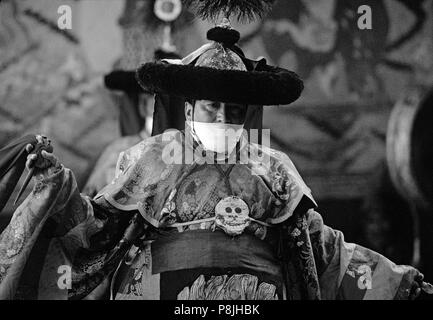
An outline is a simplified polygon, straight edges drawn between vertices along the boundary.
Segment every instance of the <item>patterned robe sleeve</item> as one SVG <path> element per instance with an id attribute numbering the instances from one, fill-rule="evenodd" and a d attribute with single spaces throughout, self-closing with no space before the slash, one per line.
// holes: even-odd
<path id="1" fill-rule="evenodd" d="M 112 207 L 102 198 L 91 199 L 80 194 L 73 174 L 68 168 L 60 167 L 52 174 L 43 176 L 37 180 L 32 192 L 16 210 L 9 224 L 0 235 L 0 299 L 65 299 L 73 297 L 83 297 L 98 285 L 109 271 L 104 264 L 104 257 L 121 237 L 132 215 L 132 212 L 123 212 Z"/>
<path id="2" fill-rule="evenodd" d="M 294 264 L 302 267 L 298 274 L 304 282 L 304 290 L 316 299 L 335 300 L 377 300 L 408 299 L 412 288 L 421 272 L 411 266 L 395 264 L 381 254 L 356 244 L 345 242 L 343 233 L 325 225 L 320 214 L 312 208 L 303 215 L 296 214 L 292 225 L 287 228 L 289 244 L 293 250 L 297 251 L 299 260 Z"/>
<path id="3" fill-rule="evenodd" d="M 306 186 L 291 160 L 282 152 L 271 150 L 270 183 L 273 193 L 281 203 L 279 210 L 275 212 L 273 218 L 266 220 L 273 224 L 278 224 L 280 229 L 280 244 L 278 250 L 279 257 L 283 260 L 288 299 L 316 299 L 373 300 L 408 299 L 412 289 L 421 273 L 411 266 L 395 264 L 381 254 L 356 244 L 346 242 L 342 233 L 325 225 L 320 214 L 315 211 L 317 205 L 311 194 L 311 190 Z"/>

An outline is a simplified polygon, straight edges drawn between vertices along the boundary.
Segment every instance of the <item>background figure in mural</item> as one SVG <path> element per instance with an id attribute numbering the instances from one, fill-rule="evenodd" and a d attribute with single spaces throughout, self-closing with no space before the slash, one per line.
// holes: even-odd
<path id="1" fill-rule="evenodd" d="M 149 137 L 151 132 L 148 127 L 144 125 L 141 131 L 136 134 L 125 135 L 116 139 L 107 146 L 97 160 L 91 173 L 83 189 L 83 193 L 93 197 L 100 190 L 111 181 L 114 177 L 115 170 L 118 156 L 121 152 L 126 150 L 143 140 Z M 149 113 L 151 114 L 152 110 L 153 98 L 152 96 L 148 96 L 143 93 L 138 102 L 139 116 L 144 119 L 148 118 Z M 128 112 L 128 111 L 121 109 L 120 112 Z"/>
<path id="2" fill-rule="evenodd" d="M 177 2 L 177 6 L 161 6 L 161 1 L 146 1 L 129 0 L 125 2 L 124 12 L 118 21 L 123 31 L 124 50 L 122 58 L 115 65 L 115 70 L 104 76 L 105 87 L 115 92 L 119 109 L 119 120 L 121 137 L 110 143 L 99 157 L 83 189 L 83 193 L 92 197 L 107 184 L 111 182 L 114 176 L 118 155 L 152 134 L 153 106 L 153 96 L 145 92 L 138 84 L 135 78 L 135 68 L 144 61 L 181 58 L 176 52 L 176 47 L 172 42 L 172 33 L 182 30 L 186 25 L 190 24 L 191 14 L 187 11 Z"/>
<path id="3" fill-rule="evenodd" d="M 91 197 L 95 196 L 97 192 L 112 181 L 115 175 L 117 160 L 119 154 L 147 138 L 152 134 L 154 105 L 154 96 L 145 92 L 138 84 L 135 78 L 135 71 L 127 71 L 117 70 L 106 75 L 104 79 L 105 85 L 108 89 L 115 91 L 121 91 L 121 94 L 126 96 L 119 107 L 120 117 L 120 127 L 123 128 L 124 135 L 108 145 L 98 159 L 83 189 L 83 193 Z M 155 53 L 155 60 L 180 58 L 175 52 L 169 52 L 159 49 Z M 134 134 L 134 127 L 141 127 L 141 130 Z"/>

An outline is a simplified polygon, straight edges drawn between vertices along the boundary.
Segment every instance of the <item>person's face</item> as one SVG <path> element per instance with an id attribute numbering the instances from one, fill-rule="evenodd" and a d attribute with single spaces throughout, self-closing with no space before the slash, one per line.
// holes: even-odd
<path id="1" fill-rule="evenodd" d="M 232 103 L 224 103 L 206 100 L 197 100 L 194 107 L 188 102 L 185 103 L 185 116 L 187 120 L 192 120 L 200 122 L 213 123 L 244 124 L 246 116 L 247 109 L 247 105 L 244 105 Z"/>

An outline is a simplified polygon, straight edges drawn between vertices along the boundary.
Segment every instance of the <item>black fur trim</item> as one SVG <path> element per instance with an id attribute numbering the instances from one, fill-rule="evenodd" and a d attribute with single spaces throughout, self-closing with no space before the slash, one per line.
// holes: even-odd
<path id="1" fill-rule="evenodd" d="M 212 28 L 207 31 L 207 39 L 210 40 L 218 42 L 223 44 L 226 46 L 230 47 L 237 43 L 238 42 L 240 38 L 240 34 L 237 30 L 220 27 L 216 27 Z"/>
<path id="2" fill-rule="evenodd" d="M 288 104 L 298 99 L 303 89 L 303 83 L 296 73 L 283 69 L 266 65 L 262 66 L 262 70 L 250 71 L 221 70 L 205 67 L 198 67 L 191 65 L 179 65 L 157 62 L 143 64 L 137 69 L 136 78 L 143 89 L 152 93 L 162 93 L 175 95 L 193 99 L 198 99 L 254 105 L 281 105 Z"/>
<path id="3" fill-rule="evenodd" d="M 138 83 L 135 76 L 135 70 L 115 70 L 105 75 L 104 76 L 104 81 L 105 87 L 111 90 L 116 90 L 126 92 L 136 92 L 138 93 L 145 92 L 141 86 Z M 178 59 L 182 58 L 175 52 L 169 52 L 160 48 L 154 51 L 154 60 L 171 59 Z"/>
<path id="4" fill-rule="evenodd" d="M 125 92 L 136 92 L 138 93 L 143 92 L 143 89 L 137 82 L 134 71 L 114 70 L 104 76 L 104 83 L 106 88 L 112 90 L 117 90 Z"/>

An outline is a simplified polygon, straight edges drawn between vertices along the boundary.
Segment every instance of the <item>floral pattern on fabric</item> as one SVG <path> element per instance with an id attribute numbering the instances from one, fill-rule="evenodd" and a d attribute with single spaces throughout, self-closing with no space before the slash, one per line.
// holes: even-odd
<path id="1" fill-rule="evenodd" d="M 177 190 L 173 189 L 168 198 L 161 212 L 160 223 L 163 224 L 171 224 L 175 222 L 176 220 L 176 204 L 174 200 Z"/>
<path id="2" fill-rule="evenodd" d="M 143 280 L 146 276 L 146 272 L 149 272 L 151 256 L 150 251 L 150 247 L 146 246 L 140 249 L 134 246 L 130 250 L 128 254 L 127 260 L 130 267 L 126 275 L 121 281 L 121 286 L 119 292 L 123 295 L 130 295 L 138 298 L 142 296 L 144 291 L 143 288 Z"/>
<path id="3" fill-rule="evenodd" d="M 16 264 L 22 260 L 22 256 L 28 252 L 28 243 L 35 241 L 31 237 L 40 232 L 40 225 L 43 224 L 48 217 L 47 212 L 51 205 L 50 200 L 57 196 L 60 201 L 64 200 L 64 196 L 55 194 L 57 193 L 52 189 L 62 184 L 62 180 L 64 177 L 64 169 L 53 172 L 53 179 L 50 181 L 43 181 L 40 179 L 36 182 L 33 190 L 29 197 L 17 208 L 9 224 L 0 235 L 0 299 L 5 298 L 3 294 L 8 291 L 13 292 L 13 289 L 4 289 L 9 286 L 13 286 L 14 279 L 20 275 L 20 272 L 15 270 L 22 268 Z M 54 206 L 54 211 L 60 206 Z"/>
<path id="4" fill-rule="evenodd" d="M 284 168 L 281 164 L 276 168 L 276 171 L 271 171 L 272 187 L 272 191 L 277 195 L 280 200 L 284 201 L 288 201 L 292 197 L 297 195 L 301 191 L 293 178 Z"/>
<path id="5" fill-rule="evenodd" d="M 203 275 L 198 277 L 190 287 L 185 287 L 178 295 L 178 300 L 278 300 L 278 296 L 276 293 L 276 289 L 275 285 L 264 282 L 259 283 L 258 277 L 248 274 L 236 274 L 231 276 L 226 275 L 212 276 L 207 281 Z"/>
<path id="6" fill-rule="evenodd" d="M 185 222 L 214 216 L 214 207 L 222 198 L 232 195 L 238 196 L 246 202 L 251 210 L 251 218 L 262 220 L 267 220 L 271 223 L 279 223 L 290 217 L 303 194 L 311 196 L 310 191 L 302 180 L 288 157 L 283 157 L 277 152 L 250 143 L 240 152 L 249 152 L 258 153 L 258 149 L 269 157 L 271 166 L 261 166 L 268 170 L 256 170 L 257 163 L 247 157 L 248 164 L 235 164 L 232 171 L 229 164 L 200 164 L 196 170 L 192 164 L 167 164 L 167 148 L 175 153 L 169 159 L 173 159 L 186 148 L 192 148 L 186 141 L 184 135 L 181 131 L 173 131 L 169 133 L 152 137 L 122 153 L 119 159 L 117 168 L 116 179 L 100 193 L 114 206 L 122 210 L 132 210 L 137 209 L 144 205 L 148 209 L 140 210 L 147 220 L 157 227 L 162 219 L 161 215 L 171 211 L 170 223 L 174 218 L 174 212 L 177 212 L 177 222 Z M 178 189 L 173 201 L 167 200 L 173 188 Z M 227 172 L 229 182 L 225 181 L 226 177 L 220 171 Z M 180 186 L 175 187 L 178 182 L 182 182 Z M 154 216 L 148 216 L 149 212 Z"/>
<path id="7" fill-rule="evenodd" d="M 219 200 L 227 194 L 227 192 L 217 170 L 211 167 L 209 168 L 203 167 L 193 172 L 183 180 L 179 186 L 179 191 L 176 197 L 176 201 L 178 209 L 178 222 L 184 222 L 206 218 L 214 216 L 214 209 Z"/>
<path id="8" fill-rule="evenodd" d="M 291 223 L 287 225 L 286 235 L 283 239 L 288 242 L 286 250 L 292 250 L 291 256 L 293 259 L 291 262 L 295 267 L 297 275 L 294 277 L 302 279 L 302 282 L 301 294 L 306 298 L 315 300 L 320 298 L 320 288 L 315 259 L 312 249 L 311 239 L 310 238 L 306 213 L 293 215 Z M 292 252 L 296 252 L 295 256 Z"/>

